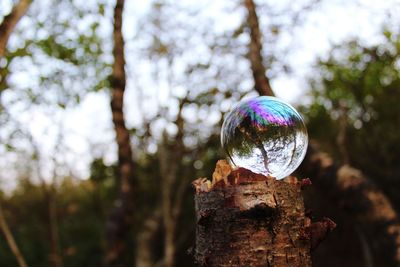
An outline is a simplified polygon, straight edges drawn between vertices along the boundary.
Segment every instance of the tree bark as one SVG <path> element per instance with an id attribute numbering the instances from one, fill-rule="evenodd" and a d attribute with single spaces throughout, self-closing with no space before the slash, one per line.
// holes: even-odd
<path id="1" fill-rule="evenodd" d="M 158 230 L 160 229 L 162 216 L 161 208 L 157 208 L 145 221 L 143 227 L 139 233 L 137 239 L 136 266 L 141 267 L 151 267 L 155 265 L 154 258 L 152 251 L 153 250 L 152 243 Z"/>
<path id="2" fill-rule="evenodd" d="M 9 38 L 15 27 L 19 21 L 27 11 L 32 1 L 33 0 L 20 0 L 14 7 L 11 12 L 11 13 L 6 16 L 5 16 L 3 21 L 0 25 L 0 58 L 4 57 L 6 53 L 6 48 Z"/>
<path id="3" fill-rule="evenodd" d="M 178 181 L 178 173 L 184 154 L 185 147 L 183 142 L 184 134 L 184 120 L 182 116 L 183 107 L 188 101 L 187 97 L 180 100 L 179 109 L 176 120 L 174 122 L 178 129 L 178 131 L 173 144 L 169 144 L 168 137 L 164 131 L 163 144 L 159 146 L 160 173 L 162 178 L 162 187 L 161 191 L 162 201 L 162 214 L 165 233 L 164 238 L 164 266 L 169 267 L 175 266 L 176 242 L 177 222 L 180 215 L 181 208 L 187 182 L 184 180 Z"/>
<path id="4" fill-rule="evenodd" d="M 365 234 L 371 249 L 374 261 L 373 266 L 400 266 L 400 221 L 395 210 L 386 196 L 360 171 L 346 164 L 342 165 L 335 164 L 333 160 L 328 154 L 320 152 L 315 144 L 311 144 L 306 157 L 301 166 L 300 171 L 302 174 L 311 177 L 314 185 L 324 192 L 340 205 L 341 209 L 345 211 L 348 217 L 352 218 L 360 229 Z"/>
<path id="5" fill-rule="evenodd" d="M 59 235 L 58 222 L 56 196 L 55 187 L 54 189 L 54 183 L 48 187 L 44 193 L 46 197 L 48 212 L 48 222 L 49 226 L 48 230 L 50 242 L 50 266 L 55 267 L 62 267 L 63 265 L 62 258 L 60 250 L 60 240 Z"/>
<path id="6" fill-rule="evenodd" d="M 111 81 L 112 91 L 111 107 L 112 113 L 112 121 L 113 121 L 118 149 L 119 192 L 118 198 L 109 217 L 106 228 L 107 247 L 106 256 L 106 266 L 124 266 L 124 252 L 126 251 L 125 238 L 131 227 L 131 223 L 133 192 L 135 184 L 134 179 L 134 165 L 129 132 L 126 127 L 125 123 L 123 107 L 126 79 L 125 68 L 124 41 L 122 33 L 122 17 L 124 5 L 124 0 L 117 0 L 114 11 L 114 28 L 113 33 L 114 47 L 113 51 L 114 61 Z"/>
<path id="7" fill-rule="evenodd" d="M 179 161 L 170 161 L 169 159 L 173 158 L 173 151 L 167 152 L 167 142 L 165 137 L 164 139 L 164 143 L 160 149 L 160 166 L 162 178 L 162 211 L 164 228 L 165 232 L 164 239 L 164 261 L 166 267 L 173 267 L 175 260 L 175 242 L 176 221 L 172 211 L 173 208 L 172 193 L 173 188 L 176 177 L 177 165 Z M 176 153 L 180 153 L 177 150 Z"/>
<path id="8" fill-rule="evenodd" d="M 16 243 L 13 235 L 10 230 L 5 218 L 1 205 L 0 206 L 0 226 L 2 231 L 9 246 L 17 261 L 19 267 L 27 267 L 26 261 L 25 260 L 19 248 Z"/>
<path id="9" fill-rule="evenodd" d="M 262 49 L 262 41 L 261 43 L 262 36 L 259 25 L 258 18 L 256 11 L 255 3 L 251 0 L 244 0 L 244 4 L 248 12 L 247 23 L 250 30 L 250 39 L 248 56 L 251 64 L 251 68 L 254 80 L 255 86 L 255 90 L 261 95 L 275 96 L 271 87 L 270 82 L 266 75 L 266 69 L 263 62 Z"/>
<path id="10" fill-rule="evenodd" d="M 226 162 L 219 161 L 217 166 L 212 185 L 203 178 L 198 179 L 194 183 L 196 190 L 195 201 L 197 222 L 195 256 L 196 261 L 203 266 L 297 266 L 302 267 L 311 266 L 311 234 L 310 220 L 305 216 L 303 200 L 301 193 L 301 184 L 295 177 L 290 177 L 284 180 L 278 180 L 274 178 L 252 173 L 251 171 L 241 168 L 231 171 Z"/>

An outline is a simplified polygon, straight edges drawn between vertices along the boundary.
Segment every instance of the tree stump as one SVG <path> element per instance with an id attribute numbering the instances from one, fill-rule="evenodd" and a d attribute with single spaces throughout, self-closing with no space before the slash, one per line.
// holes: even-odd
<path id="1" fill-rule="evenodd" d="M 197 263 L 202 266 L 293 266 L 311 266 L 311 226 L 310 219 L 306 217 L 301 190 L 302 184 L 294 176 L 281 180 L 253 173 L 246 169 L 240 168 L 236 170 L 232 170 L 226 161 L 218 161 L 212 183 L 203 177 L 198 179 L 192 183 L 196 189 L 195 204 L 197 220 L 195 248 L 194 252 Z"/>

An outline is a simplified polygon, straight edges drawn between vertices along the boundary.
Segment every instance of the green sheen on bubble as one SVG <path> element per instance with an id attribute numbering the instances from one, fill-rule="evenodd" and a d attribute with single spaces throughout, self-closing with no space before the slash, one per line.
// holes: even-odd
<path id="1" fill-rule="evenodd" d="M 303 120 L 300 114 L 290 105 L 275 97 L 262 96 L 242 101 L 225 116 L 221 131 L 221 144 L 227 155 L 229 162 L 235 167 L 242 167 L 250 170 L 256 173 L 267 175 L 280 179 L 284 178 L 294 172 L 304 158 L 308 144 L 308 134 Z"/>

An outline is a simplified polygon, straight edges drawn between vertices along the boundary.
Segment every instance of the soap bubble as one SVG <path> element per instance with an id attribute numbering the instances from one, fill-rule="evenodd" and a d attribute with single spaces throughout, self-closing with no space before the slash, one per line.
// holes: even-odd
<path id="1" fill-rule="evenodd" d="M 240 102 L 237 106 L 226 115 L 221 130 L 221 142 L 231 164 L 237 167 L 242 167 L 250 170 L 256 173 L 273 176 L 278 179 L 282 179 L 289 175 L 299 166 L 305 155 L 308 143 L 308 134 L 303 120 L 300 114 L 290 105 L 274 97 L 262 96 Z"/>

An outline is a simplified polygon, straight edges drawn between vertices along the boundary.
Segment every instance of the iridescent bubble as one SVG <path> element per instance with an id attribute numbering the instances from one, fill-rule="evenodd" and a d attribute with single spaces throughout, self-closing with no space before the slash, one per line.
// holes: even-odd
<path id="1" fill-rule="evenodd" d="M 226 151 L 228 158 L 232 165 L 245 168 L 257 173 L 268 175 L 281 179 L 289 175 L 299 166 L 305 155 L 308 143 L 308 134 L 303 120 L 300 114 L 290 105 L 274 97 L 262 96 L 240 102 L 237 106 L 226 115 L 221 130 L 221 141 L 223 149 Z"/>

